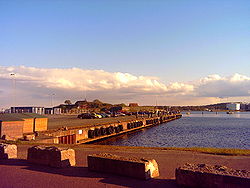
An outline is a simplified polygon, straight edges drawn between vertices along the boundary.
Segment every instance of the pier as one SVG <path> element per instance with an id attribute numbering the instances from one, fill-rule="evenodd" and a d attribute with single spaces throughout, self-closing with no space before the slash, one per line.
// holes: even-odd
<path id="1" fill-rule="evenodd" d="M 82 125 L 71 127 L 69 126 L 56 129 L 38 132 L 34 141 L 38 143 L 42 143 L 65 144 L 80 144 L 91 143 L 96 141 L 105 139 L 123 134 L 154 126 L 169 122 L 178 119 L 183 116 L 180 114 L 173 114 L 171 115 L 164 115 L 157 117 L 144 118 L 144 117 L 134 119 L 126 121 L 117 120 L 116 122 L 109 123 L 105 123 L 94 125 L 90 125 L 80 126 Z M 32 135 L 25 135 L 28 137 L 32 137 Z"/>

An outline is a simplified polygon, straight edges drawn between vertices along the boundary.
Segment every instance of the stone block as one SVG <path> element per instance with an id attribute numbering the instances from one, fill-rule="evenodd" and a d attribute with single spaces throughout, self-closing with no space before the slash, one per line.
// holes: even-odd
<path id="1" fill-rule="evenodd" d="M 13 144 L 9 144 L 1 143 L 0 146 L 0 159 L 6 159 L 17 158 L 17 146 Z"/>
<path id="2" fill-rule="evenodd" d="M 28 149 L 28 161 L 32 163 L 46 165 L 53 167 L 62 168 L 71 166 L 75 166 L 75 152 L 73 149 L 69 149 L 53 147 L 35 146 Z"/>
<path id="3" fill-rule="evenodd" d="M 127 176 L 140 179 L 144 179 L 145 180 L 159 176 L 158 164 L 157 163 L 154 159 L 134 158 L 123 157 L 111 154 L 102 153 L 98 154 L 88 155 L 88 169 L 92 171 L 105 172 L 120 175 Z"/>
<path id="4" fill-rule="evenodd" d="M 34 134 L 30 134 L 24 135 L 24 140 L 29 141 L 35 140 L 35 134 L 33 133 Z"/>
<path id="5" fill-rule="evenodd" d="M 231 169 L 227 167 L 218 165 L 213 166 L 204 164 L 200 164 L 196 165 L 192 164 L 187 164 L 183 166 L 176 169 L 176 181 L 178 185 L 185 187 L 190 187 L 197 188 L 195 187 L 206 188 L 249 188 L 250 186 L 250 174 L 248 171 L 244 170 L 237 170 Z"/>

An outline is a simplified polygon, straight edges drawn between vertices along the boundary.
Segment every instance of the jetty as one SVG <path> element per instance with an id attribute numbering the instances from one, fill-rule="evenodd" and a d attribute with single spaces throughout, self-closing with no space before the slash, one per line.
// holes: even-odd
<path id="1" fill-rule="evenodd" d="M 180 114 L 173 114 L 169 115 L 164 115 L 156 117 L 144 118 L 146 117 L 135 118 L 131 118 L 127 120 L 117 119 L 115 121 L 111 122 L 97 124 L 81 125 L 80 123 L 76 126 L 66 126 L 69 124 L 65 124 L 65 126 L 55 129 L 48 129 L 50 130 L 36 132 L 35 139 L 34 141 L 38 143 L 59 144 L 78 144 L 89 143 L 105 139 L 127 133 L 154 126 L 169 122 L 178 119 L 183 116 Z M 34 133 L 26 134 L 26 138 L 34 138 Z M 91 121 L 93 120 L 88 120 Z"/>

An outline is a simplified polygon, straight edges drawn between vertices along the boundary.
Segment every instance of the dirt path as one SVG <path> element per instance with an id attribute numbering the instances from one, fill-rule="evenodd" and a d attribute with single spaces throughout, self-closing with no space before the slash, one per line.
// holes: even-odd
<path id="1" fill-rule="evenodd" d="M 198 153 L 194 152 L 181 151 L 165 150 L 141 148 L 127 148 L 121 147 L 84 145 L 75 147 L 76 153 L 77 166 L 64 169 L 58 169 L 50 168 L 45 166 L 33 165 L 28 164 L 24 159 L 26 158 L 28 146 L 20 145 L 22 146 L 18 146 L 18 160 L 0 161 L 0 175 L 1 179 L 0 184 L 0 188 L 8 188 L 13 187 L 24 188 L 42 187 L 65 188 L 81 187 L 85 188 L 90 187 L 146 187 L 166 187 L 173 188 L 177 187 L 174 180 L 174 176 L 175 168 L 186 163 L 203 163 L 215 165 L 216 164 L 224 165 L 233 168 L 250 170 L 250 156 L 224 156 Z M 147 181 L 140 180 L 108 174 L 92 172 L 89 172 L 87 168 L 87 155 L 101 152 L 110 153 L 125 156 L 134 156 L 139 157 L 154 158 L 158 163 L 160 171 L 160 177 Z"/>

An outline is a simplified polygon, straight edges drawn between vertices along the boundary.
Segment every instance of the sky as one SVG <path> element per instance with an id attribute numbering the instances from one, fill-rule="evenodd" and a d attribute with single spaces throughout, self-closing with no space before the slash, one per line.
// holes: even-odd
<path id="1" fill-rule="evenodd" d="M 207 1 L 187 0 L 125 0 L 88 0 L 56 0 L 52 1 L 46 0 L 26 1 L 14 0 L 10 1 L 2 0 L 0 4 L 0 109 L 12 106 L 48 106 L 60 104 L 69 99 L 73 102 L 86 98 L 90 100 L 99 99 L 104 102 L 117 103 L 125 103 L 136 102 L 142 105 L 201 105 L 222 102 L 232 102 L 237 101 L 250 102 L 250 0 L 213 0 Z"/>

